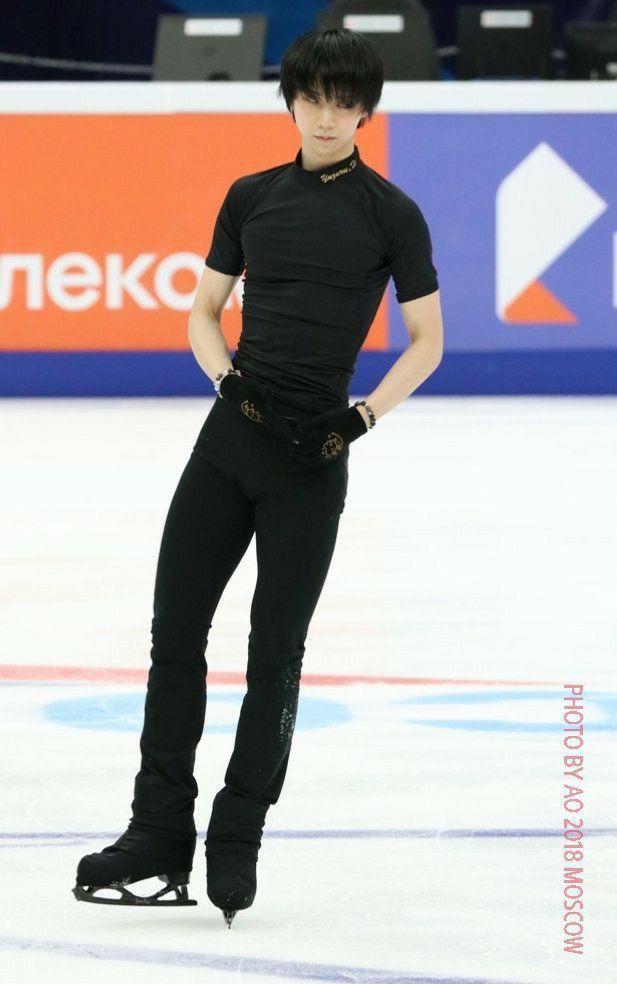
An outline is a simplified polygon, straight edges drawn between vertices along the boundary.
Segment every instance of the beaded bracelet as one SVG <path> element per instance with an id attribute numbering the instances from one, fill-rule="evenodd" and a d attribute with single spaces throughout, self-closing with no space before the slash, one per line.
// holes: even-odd
<path id="1" fill-rule="evenodd" d="M 232 368 L 228 368 L 218 372 L 213 383 L 215 391 L 219 396 L 220 385 L 222 380 L 224 376 L 230 373 L 241 375 L 240 370 Z"/>
<path id="2" fill-rule="evenodd" d="M 365 408 L 369 417 L 369 429 L 375 426 L 376 422 L 376 418 L 374 412 L 371 407 L 367 404 L 365 400 L 356 400 L 353 405 L 355 407 L 362 404 Z"/>

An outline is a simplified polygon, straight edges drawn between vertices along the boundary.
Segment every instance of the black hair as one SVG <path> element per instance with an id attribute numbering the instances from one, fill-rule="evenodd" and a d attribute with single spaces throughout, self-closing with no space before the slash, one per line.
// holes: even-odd
<path id="1" fill-rule="evenodd" d="M 359 105 L 370 119 L 380 99 L 384 78 L 383 63 L 373 44 L 364 35 L 345 28 L 323 28 L 312 30 L 301 35 L 290 44 L 283 56 L 280 69 L 280 82 L 277 95 L 283 94 L 287 107 L 291 112 L 294 100 L 299 93 L 311 98 L 318 98 L 322 93 L 327 101 L 334 99 L 347 106 Z"/>

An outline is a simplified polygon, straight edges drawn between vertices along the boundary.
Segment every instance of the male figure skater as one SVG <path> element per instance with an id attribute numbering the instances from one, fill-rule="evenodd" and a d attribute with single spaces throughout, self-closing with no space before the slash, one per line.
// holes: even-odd
<path id="1" fill-rule="evenodd" d="M 330 565 L 347 491 L 349 446 L 436 370 L 442 356 L 442 326 L 438 285 L 428 228 L 418 205 L 400 189 L 363 162 L 353 136 L 371 117 L 382 93 L 383 63 L 365 36 L 345 29 L 311 30 L 291 43 L 281 64 L 280 89 L 303 141 L 295 159 L 234 180 L 222 204 L 189 320 L 189 337 L 195 356 L 219 394 L 203 424 L 170 505 L 163 532 L 156 575 L 151 657 L 138 771 L 128 830 L 112 845 L 79 861 L 75 894 L 81 900 L 137 904 L 193 904 L 186 892 L 196 844 L 194 763 L 205 720 L 208 634 L 220 597 L 255 533 L 258 573 L 250 614 L 247 683 L 224 787 L 215 795 L 206 838 L 207 888 L 209 899 L 223 911 L 228 927 L 237 910 L 251 906 L 256 895 L 256 866 L 266 814 L 280 796 L 289 759 L 307 631 Z M 391 275 L 411 342 L 368 398 L 348 406 L 348 390 L 356 359 Z M 232 360 L 220 327 L 221 311 L 246 266 L 242 332 Z M 156 875 L 167 885 L 146 899 L 128 891 L 127 884 Z M 117 888 L 121 898 L 101 899 L 98 888 Z M 357 586 L 370 592 L 370 580 Z"/>

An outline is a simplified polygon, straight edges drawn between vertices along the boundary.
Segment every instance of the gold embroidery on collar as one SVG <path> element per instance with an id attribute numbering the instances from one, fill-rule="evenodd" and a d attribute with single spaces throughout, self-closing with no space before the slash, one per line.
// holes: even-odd
<path id="1" fill-rule="evenodd" d="M 357 163 L 357 159 L 353 158 L 350 162 L 349 165 L 332 173 L 324 173 L 320 174 L 320 180 L 324 183 L 335 180 L 337 178 L 342 175 L 353 171 Z"/>

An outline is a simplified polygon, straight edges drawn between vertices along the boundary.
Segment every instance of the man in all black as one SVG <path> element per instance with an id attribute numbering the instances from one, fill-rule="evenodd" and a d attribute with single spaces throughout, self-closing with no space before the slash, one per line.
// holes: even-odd
<path id="1" fill-rule="evenodd" d="M 391 275 L 395 282 L 397 300 L 402 303 L 434 292 L 438 286 L 427 225 L 417 204 L 400 189 L 364 163 L 357 146 L 343 159 L 312 171 L 302 167 L 302 149 L 293 162 L 239 178 L 231 186 L 221 207 L 206 264 L 221 273 L 239 275 L 245 269 L 242 330 L 233 366 L 272 385 L 274 391 L 290 405 L 320 411 L 347 407 L 349 385 L 359 350 L 365 340 Z"/>
<path id="2" fill-rule="evenodd" d="M 384 389 L 349 407 L 348 392 L 354 365 L 391 275 L 400 304 L 435 294 L 431 304 L 439 304 L 428 227 L 416 202 L 362 161 L 352 132 L 370 118 L 382 92 L 383 68 L 374 47 L 361 34 L 337 29 L 308 32 L 290 45 L 281 65 L 281 89 L 304 140 L 295 160 L 233 181 L 219 211 L 195 306 L 214 278 L 220 296 L 246 268 L 242 331 L 234 360 L 214 369 L 217 394 L 174 493 L 163 531 L 155 582 L 151 659 L 140 748 L 142 754 L 128 830 L 110 847 L 80 859 L 74 893 L 79 900 L 148 904 L 193 904 L 186 892 L 196 844 L 194 763 L 205 720 L 208 632 L 224 589 L 255 534 L 258 576 L 250 612 L 247 683 L 224 787 L 216 794 L 206 837 L 207 895 L 223 911 L 228 927 L 237 909 L 250 907 L 256 894 L 256 867 L 267 810 L 279 799 L 288 765 L 308 628 L 330 566 L 347 491 L 350 443 L 370 430 L 385 408 Z M 203 333 L 200 347 L 211 371 L 224 345 L 219 323 Z M 167 885 L 146 899 L 129 893 L 125 885 L 157 874 Z M 112 886 L 121 898 L 101 898 L 98 889 Z M 334 128 L 332 148 L 319 138 Z M 173 890 L 176 900 L 160 899 Z"/>

